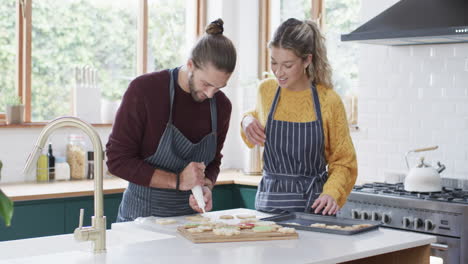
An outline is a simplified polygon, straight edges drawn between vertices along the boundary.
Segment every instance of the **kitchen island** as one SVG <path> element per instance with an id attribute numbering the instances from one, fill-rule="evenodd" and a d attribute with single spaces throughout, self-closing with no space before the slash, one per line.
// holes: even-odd
<path id="1" fill-rule="evenodd" d="M 185 262 L 209 264 L 213 263 L 322 263 L 429 263 L 429 245 L 437 240 L 434 236 L 383 228 L 350 236 L 338 235 L 306 231 L 298 231 L 299 239 L 288 240 L 216 243 L 194 244 L 176 232 L 176 225 L 162 226 L 156 224 L 153 217 L 139 219 L 133 222 L 113 224 L 111 230 L 107 231 L 107 252 L 102 254 L 92 254 L 90 242 L 79 243 L 73 241 L 73 235 L 67 235 L 0 242 L 0 264 L 39 263 L 73 263 L 77 264 L 86 263 L 180 263 Z M 264 217 L 269 215 L 247 209 L 233 209 L 207 213 L 213 220 L 222 214 L 238 214 L 253 213 L 260 217 Z"/>

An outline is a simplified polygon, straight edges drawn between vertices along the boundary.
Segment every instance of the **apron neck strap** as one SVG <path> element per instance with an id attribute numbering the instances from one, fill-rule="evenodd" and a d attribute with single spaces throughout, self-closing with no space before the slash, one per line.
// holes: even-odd
<path id="1" fill-rule="evenodd" d="M 170 113 L 168 123 L 172 124 L 172 119 L 173 105 L 175 90 L 174 85 L 174 81 L 175 77 L 174 76 L 176 72 L 175 69 L 171 69 L 169 70 L 170 76 L 170 83 L 169 87 L 170 91 Z"/>
<path id="2" fill-rule="evenodd" d="M 169 86 L 170 92 L 170 113 L 168 123 L 172 124 L 173 103 L 175 94 L 175 82 L 178 78 L 179 68 L 169 69 L 170 77 L 170 82 Z M 215 96 L 212 97 L 214 98 L 209 99 L 210 101 L 210 110 L 211 118 L 212 132 L 216 134 L 217 130 L 217 109 Z"/>

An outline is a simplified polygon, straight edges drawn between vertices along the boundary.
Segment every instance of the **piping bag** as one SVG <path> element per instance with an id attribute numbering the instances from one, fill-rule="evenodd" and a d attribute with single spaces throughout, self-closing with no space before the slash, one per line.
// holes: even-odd
<path id="1" fill-rule="evenodd" d="M 198 207 L 202 209 L 203 213 L 207 213 L 205 211 L 205 208 L 206 204 L 205 204 L 203 195 L 202 186 L 200 185 L 194 186 L 191 190 L 197 203 Z"/>
<path id="2" fill-rule="evenodd" d="M 198 205 L 198 207 L 200 207 L 202 209 L 203 213 L 206 213 L 204 208 L 205 208 L 206 205 L 204 201 L 203 193 L 201 185 L 194 186 L 191 190 Z"/>

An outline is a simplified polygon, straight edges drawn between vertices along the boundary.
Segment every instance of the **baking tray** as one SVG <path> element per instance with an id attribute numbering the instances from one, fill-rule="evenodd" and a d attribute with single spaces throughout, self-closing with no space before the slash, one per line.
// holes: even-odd
<path id="1" fill-rule="evenodd" d="M 292 212 L 260 219 L 266 221 L 273 221 L 282 226 L 291 227 L 300 230 L 312 231 L 335 234 L 346 235 L 352 235 L 377 229 L 380 226 L 380 222 L 362 220 L 352 219 L 347 219 L 328 216 L 317 215 L 306 213 Z M 349 226 L 360 224 L 369 224 L 372 226 L 357 229 L 353 230 L 349 230 L 331 229 L 319 227 L 311 227 L 310 224 L 321 223 L 328 225 Z"/>

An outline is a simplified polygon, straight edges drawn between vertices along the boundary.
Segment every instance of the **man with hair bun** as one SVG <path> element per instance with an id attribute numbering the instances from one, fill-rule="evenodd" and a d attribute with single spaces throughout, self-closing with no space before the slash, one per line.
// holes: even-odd
<path id="1" fill-rule="evenodd" d="M 276 78 L 264 80 L 259 86 L 256 109 L 245 114 L 242 123 L 241 135 L 248 146 L 261 145 L 265 146 L 263 159 L 264 163 L 262 179 L 258 187 L 255 204 L 256 209 L 270 213 L 295 212 L 307 212 L 333 215 L 343 206 L 356 180 L 357 174 L 357 164 L 356 155 L 350 135 L 344 107 L 339 95 L 334 91 L 331 76 L 331 68 L 328 62 L 324 39 L 318 27 L 313 21 L 290 18 L 281 24 L 276 31 L 269 45 L 271 57 L 271 68 Z"/>
<path id="2" fill-rule="evenodd" d="M 130 182 L 125 191 L 119 209 L 117 222 L 132 221 L 138 217 L 153 216 L 172 216 L 192 214 L 196 212 L 208 211 L 212 209 L 212 197 L 211 191 L 219 173 L 222 156 L 221 152 L 228 129 L 232 107 L 230 101 L 221 90 L 225 87 L 236 65 L 236 51 L 232 42 L 223 35 L 223 21 L 219 19 L 207 25 L 205 34 L 197 41 L 185 65 L 172 69 L 149 73 L 138 77 L 131 82 L 123 97 L 122 103 L 119 109 L 106 147 L 107 163 L 110 173 Z M 202 186 L 206 208 L 199 208 L 190 190 L 197 185 Z"/>

